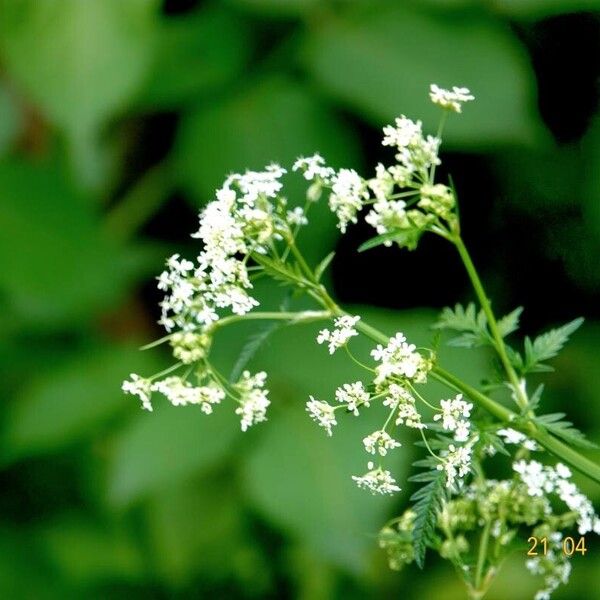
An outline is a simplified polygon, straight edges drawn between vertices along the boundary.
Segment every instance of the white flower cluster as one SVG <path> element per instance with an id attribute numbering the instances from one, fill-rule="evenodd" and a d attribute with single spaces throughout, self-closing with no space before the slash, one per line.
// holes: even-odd
<path id="1" fill-rule="evenodd" d="M 558 496 L 568 507 L 572 511 L 578 514 L 577 522 L 579 534 L 583 535 L 591 531 L 600 534 L 600 520 L 595 513 L 592 503 L 577 487 L 570 479 L 572 474 L 569 468 L 558 462 L 555 467 L 545 466 L 536 460 L 529 461 L 521 460 L 513 463 L 513 469 L 519 475 L 521 480 L 527 487 L 528 495 L 535 497 L 544 497 L 552 493 Z"/>
<path id="2" fill-rule="evenodd" d="M 454 432 L 454 439 L 458 442 L 466 442 L 469 437 L 470 422 L 469 419 L 473 405 L 467 402 L 462 399 L 462 394 L 458 394 L 454 399 L 444 400 L 440 401 L 441 411 L 433 417 L 435 421 L 442 420 L 442 428 L 447 431 Z"/>
<path id="3" fill-rule="evenodd" d="M 194 386 L 180 377 L 173 376 L 154 382 L 149 379 L 143 378 L 136 374 L 130 374 L 130 380 L 123 381 L 122 390 L 126 393 L 138 396 L 142 402 L 142 407 L 147 410 L 152 411 L 151 396 L 153 392 L 161 393 L 173 406 L 198 405 L 204 414 L 211 414 L 213 410 L 213 405 L 220 403 L 225 396 L 224 390 L 214 382 L 201 386 Z"/>
<path id="4" fill-rule="evenodd" d="M 266 376 L 266 372 L 260 372 L 252 376 L 249 371 L 244 371 L 239 381 L 234 387 L 235 391 L 241 396 L 239 400 L 240 406 L 236 409 L 235 413 L 241 416 L 241 429 L 245 432 L 250 426 L 267 420 L 266 411 L 270 403 L 267 397 L 269 391 L 265 388 Z"/>
<path id="5" fill-rule="evenodd" d="M 393 410 L 397 410 L 395 425 L 404 425 L 410 428 L 419 429 L 426 429 L 426 425 L 422 421 L 420 413 L 417 411 L 415 399 L 409 391 L 397 383 L 391 383 L 387 389 L 387 396 L 383 403 L 384 405 L 389 407 Z"/>
<path id="6" fill-rule="evenodd" d="M 352 478 L 357 484 L 359 488 L 368 490 L 375 494 L 392 494 L 401 490 L 401 488 L 396 485 L 396 481 L 388 470 L 385 470 L 380 467 L 375 468 L 374 463 L 370 461 L 367 466 L 369 470 L 364 476 L 352 476 Z"/>
<path id="7" fill-rule="evenodd" d="M 374 454 L 378 453 L 381 456 L 385 456 L 389 450 L 402 446 L 400 443 L 383 430 L 377 430 L 363 439 L 363 444 L 367 453 Z"/>
<path id="8" fill-rule="evenodd" d="M 370 394 L 366 391 L 362 382 L 358 381 L 350 384 L 347 383 L 338 388 L 335 393 L 336 399 L 341 405 L 345 405 L 348 411 L 352 412 L 356 416 L 360 415 L 358 409 L 360 406 L 370 407 Z"/>
<path id="9" fill-rule="evenodd" d="M 355 170 L 351 169 L 342 169 L 334 175 L 331 181 L 331 193 L 329 199 L 329 206 L 332 212 L 334 212 L 338 218 L 338 226 L 342 233 L 346 232 L 348 224 L 357 222 L 357 214 L 361 209 L 365 200 L 368 200 L 369 194 L 366 181 L 361 178 Z"/>
<path id="10" fill-rule="evenodd" d="M 457 113 L 461 113 L 463 103 L 474 100 L 474 96 L 471 94 L 469 89 L 465 87 L 458 87 L 454 86 L 451 90 L 444 89 L 435 84 L 431 84 L 430 89 L 430 98 L 433 103 L 438 105 L 443 108 L 451 110 Z"/>
<path id="11" fill-rule="evenodd" d="M 424 383 L 428 372 L 431 368 L 431 362 L 427 360 L 417 351 L 415 345 L 407 343 L 406 338 L 401 332 L 397 332 L 389 341 L 386 347 L 379 345 L 371 352 L 371 356 L 379 363 L 376 367 L 376 376 L 374 380 L 375 384 L 381 384 L 385 381 L 390 379 L 397 378 L 407 379 L 419 383 Z"/>
<path id="12" fill-rule="evenodd" d="M 311 395 L 309 400 L 306 405 L 306 409 L 313 420 L 326 430 L 328 436 L 332 436 L 332 427 L 338 424 L 335 417 L 335 407 L 326 402 L 317 400 Z"/>
<path id="13" fill-rule="evenodd" d="M 236 314 L 244 314 L 259 304 L 247 291 L 251 286 L 245 261 L 240 258 L 252 252 L 265 253 L 270 239 L 277 238 L 279 230 L 284 227 L 287 214 L 283 210 L 285 203 L 277 196 L 282 188 L 281 178 L 287 171 L 274 163 L 262 171 L 248 171 L 243 174 L 233 174 L 227 178 L 222 188 L 217 191 L 216 198 L 201 212 L 199 230 L 191 236 L 201 240 L 204 245 L 195 263 L 175 255 L 167 261 L 167 269 L 158 278 L 158 288 L 167 293 L 161 303 L 162 313 L 161 322 L 169 332 L 176 327 L 187 331 L 194 331 L 201 327 L 205 327 L 218 320 L 217 310 L 227 308 Z M 304 222 L 303 215 L 294 211 L 292 216 L 295 223 Z"/>
<path id="14" fill-rule="evenodd" d="M 331 331 L 327 329 L 320 330 L 317 339 L 318 344 L 328 343 L 329 354 L 333 354 L 339 348 L 343 347 L 353 337 L 359 335 L 355 328 L 356 323 L 360 320 L 360 316 L 343 315 L 334 319 L 334 329 Z"/>
<path id="15" fill-rule="evenodd" d="M 463 478 L 470 472 L 472 455 L 472 446 L 469 444 L 462 446 L 457 446 L 450 444 L 447 450 L 443 452 L 443 463 L 437 465 L 437 470 L 445 470 L 446 480 L 446 487 L 453 489 L 457 489 L 462 483 Z"/>
<path id="16" fill-rule="evenodd" d="M 562 552 L 555 549 L 560 548 L 563 537 L 562 532 L 553 532 L 548 535 L 548 544 L 549 548 L 545 555 L 528 559 L 525 564 L 527 569 L 531 574 L 544 576 L 544 587 L 534 594 L 534 600 L 550 600 L 551 594 L 562 584 L 568 583 L 571 571 L 571 563 L 567 556 Z"/>
<path id="17" fill-rule="evenodd" d="M 335 173 L 334 169 L 326 166 L 325 160 L 323 158 L 320 154 L 317 153 L 310 157 L 299 157 L 293 165 L 293 171 L 301 170 L 305 179 L 309 181 L 320 180 L 325 183 L 330 183 Z"/>
<path id="18" fill-rule="evenodd" d="M 539 450 L 539 447 L 535 441 L 529 438 L 522 433 L 510 428 L 502 428 L 496 432 L 503 440 L 505 444 L 512 444 L 521 446 L 528 450 L 533 451 Z"/>

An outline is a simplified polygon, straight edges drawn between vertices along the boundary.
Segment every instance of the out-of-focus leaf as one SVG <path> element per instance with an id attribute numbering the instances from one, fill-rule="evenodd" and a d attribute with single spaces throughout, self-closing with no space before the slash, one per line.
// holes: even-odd
<path id="1" fill-rule="evenodd" d="M 211 415 L 204 415 L 197 406 L 174 407 L 163 402 L 157 397 L 155 412 L 141 414 L 123 430 L 116 440 L 109 472 L 108 488 L 109 500 L 116 505 L 126 505 L 164 488 L 187 479 L 196 474 L 200 474 L 213 467 L 225 458 L 232 445 L 240 436 L 239 422 L 235 414 L 232 401 L 224 400 Z"/>
<path id="2" fill-rule="evenodd" d="M 152 108 L 161 107 L 171 107 L 193 99 L 223 85 L 239 75 L 247 61 L 250 50 L 250 30 L 229 12 L 220 7 L 210 7 L 197 13 L 163 20 L 159 32 L 155 62 L 147 82 L 140 95 L 139 102 Z"/>
<path id="3" fill-rule="evenodd" d="M 222 483 L 207 478 L 181 486 L 174 486 L 162 491 L 149 502 L 146 513 L 151 540 L 160 558 L 157 565 L 158 574 L 167 581 L 181 586 L 200 576 L 211 581 L 235 580 L 244 581 L 255 591 L 264 589 L 269 577 L 268 567 L 263 563 L 258 547 L 251 548 L 251 541 L 245 532 L 244 517 L 238 496 Z"/>
<path id="4" fill-rule="evenodd" d="M 273 17 L 295 17 L 307 15 L 311 11 L 319 8 L 320 0 L 286 0 L 283 2 L 280 0 L 229 0 L 229 3 L 255 12 Z"/>
<path id="5" fill-rule="evenodd" d="M 110 417 L 131 403 L 131 398 L 124 395 L 120 389 L 120 383 L 131 371 L 150 374 L 159 369 L 155 358 L 151 353 L 142 353 L 134 346 L 93 346 L 39 378 L 33 376 L 27 386 L 18 394 L 6 419 L 6 427 L 3 438 L 7 455 L 12 459 L 56 450 L 98 430 Z"/>
<path id="6" fill-rule="evenodd" d="M 600 171 L 600 115 L 594 121 L 586 134 L 582 144 L 585 152 L 586 162 L 583 196 L 583 208 L 585 219 L 585 224 L 594 235 L 595 241 L 600 242 L 600 178 L 597 176 Z M 578 168 L 574 173 L 581 174 Z"/>
<path id="7" fill-rule="evenodd" d="M 73 589 L 60 574 L 52 571 L 43 556 L 43 552 L 39 548 L 38 539 L 23 527 L 9 527 L 3 523 L 0 529 L 0 598 L 36 598 L 36 600 L 54 600 L 73 596 Z"/>
<path id="8" fill-rule="evenodd" d="M 600 9 L 600 0 L 494 0 L 493 7 L 495 11 L 515 18 L 539 19 L 563 13 L 573 13 L 585 11 L 596 11 Z"/>
<path id="9" fill-rule="evenodd" d="M 331 113 L 306 89 L 288 79 L 271 78 L 216 106 L 196 108 L 182 123 L 178 142 L 177 155 L 182 181 L 199 203 L 212 199 L 216 188 L 220 187 L 228 173 L 261 168 L 272 162 L 278 162 L 290 170 L 296 156 L 311 155 L 318 151 L 334 166 L 356 166 L 359 161 L 357 143 L 350 130 Z M 335 220 L 324 202 L 318 202 L 311 210 L 309 217 L 311 224 L 310 242 L 306 246 L 306 255 L 313 260 L 320 260 L 330 251 L 338 233 L 335 229 Z M 286 177 L 286 189 L 291 205 L 303 204 L 307 187 L 302 175 L 289 173 Z"/>
<path id="10" fill-rule="evenodd" d="M 152 60 L 155 24 L 155 0 L 107 0 L 100 2 L 82 2 L 78 0 L 64 0 L 60 2 L 31 0 L 3 0 L 0 4 L 0 48 L 4 65 L 10 75 L 41 110 L 44 115 L 64 131 L 69 139 L 72 159 L 76 167 L 76 174 L 83 183 L 98 184 L 102 168 L 98 163 L 103 161 L 97 143 L 97 135 L 100 127 L 111 117 L 123 109 L 142 83 Z"/>
<path id="11" fill-rule="evenodd" d="M 5 86 L 0 83 L 0 157 L 4 154 L 19 132 L 21 125 L 21 118 L 16 107 L 13 99 Z"/>
<path id="12" fill-rule="evenodd" d="M 303 408 L 302 401 L 307 399 L 310 386 L 307 381 L 303 388 L 289 387 L 284 393 L 281 388 L 278 394 L 287 393 L 297 406 L 272 417 L 244 472 L 248 492 L 258 508 L 275 523 L 282 527 L 330 562 L 362 574 L 368 563 L 368 553 L 374 549 L 373 536 L 382 524 L 393 502 L 391 498 L 375 497 L 357 488 L 350 476 L 365 473 L 367 460 L 361 439 L 383 424 L 386 415 L 376 410 L 357 419 L 352 416 L 341 419 L 333 438 L 328 438 L 322 429 L 310 420 Z M 402 484 L 406 471 L 406 464 L 401 461 L 407 457 L 408 449 L 403 448 L 398 455 L 389 457 L 388 463 Z"/>
<path id="13" fill-rule="evenodd" d="M 124 280 L 117 248 L 103 233 L 88 202 L 74 193 L 60 172 L 49 167 L 37 167 L 21 162 L 7 161 L 0 164 L 0 230 L 4 232 L 0 237 L 0 287 L 8 296 L 9 305 L 17 315 L 24 315 L 30 324 L 72 323 L 102 308 L 107 309 L 121 294 Z"/>
<path id="14" fill-rule="evenodd" d="M 316 26 L 306 40 L 305 63 L 316 81 L 328 93 L 344 102 L 377 124 L 403 114 L 422 119 L 430 130 L 434 130 L 440 118 L 440 110 L 428 101 L 429 84 L 436 83 L 444 87 L 455 85 L 468 86 L 476 97 L 476 101 L 468 104 L 460 116 L 452 115 L 444 132 L 444 140 L 452 145 L 486 147 L 493 144 L 532 141 L 539 134 L 531 72 L 525 53 L 509 29 L 490 19 L 473 16 L 451 21 L 399 8 L 387 7 L 377 11 L 368 10 L 351 12 L 347 17 L 332 17 Z"/>
<path id="15" fill-rule="evenodd" d="M 121 108 L 143 80 L 151 57 L 154 9 L 156 2 L 149 0 L 86 2 L 75 0 L 52 2 L 32 0 L 3 0 L 1 4 L 2 19 L 0 27 L 4 63 L 9 72 L 41 107 L 47 116 L 71 134 L 92 130 Z"/>
<path id="16" fill-rule="evenodd" d="M 134 539 L 110 523 L 95 522 L 83 515 L 67 515 L 49 524 L 43 526 L 36 532 L 38 541 L 49 562 L 72 583 L 89 585 L 117 580 L 139 581 L 143 575 L 144 563 L 139 547 L 136 547 Z"/>

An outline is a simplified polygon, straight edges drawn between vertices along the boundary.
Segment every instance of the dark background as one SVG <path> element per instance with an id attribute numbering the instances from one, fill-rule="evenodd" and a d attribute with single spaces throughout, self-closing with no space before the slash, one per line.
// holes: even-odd
<path id="1" fill-rule="evenodd" d="M 598 353 L 600 341 L 600 121 L 598 117 L 600 58 L 600 2 L 593 0 L 414 0 L 410 1 L 232 0 L 221 2 L 118 0 L 101 2 L 0 1 L 0 372 L 3 401 L 0 412 L 0 596 L 7 598 L 392 598 L 460 598 L 464 595 L 450 568 L 431 557 L 426 571 L 389 572 L 373 537 L 380 526 L 405 506 L 411 487 L 405 482 L 413 451 L 407 438 L 395 469 L 404 491 L 394 499 L 375 499 L 354 489 L 349 477 L 365 468 L 359 439 L 376 423 L 343 422 L 331 441 L 309 422 L 302 408 L 309 393 L 326 397 L 336 386 L 358 375 L 342 358 L 331 358 L 314 344 L 315 326 L 277 332 L 251 365 L 269 371 L 273 402 L 270 421 L 243 435 L 227 407 L 208 418 L 191 409 L 161 408 L 150 416 L 120 392 L 120 382 L 131 371 L 151 374 L 168 363 L 161 351 L 138 352 L 137 347 L 160 336 L 154 280 L 167 254 L 197 251 L 187 235 L 197 227 L 197 213 L 227 173 L 278 161 L 288 167 L 296 156 L 319 151 L 335 166 L 352 166 L 366 175 L 392 155 L 380 145 L 382 127 L 400 113 L 423 119 L 426 131 L 437 128 L 436 113 L 427 100 L 428 83 L 469 86 L 478 99 L 450 121 L 444 141 L 442 179 L 451 174 L 459 194 L 464 235 L 499 313 L 524 305 L 523 328 L 529 335 L 580 315 L 588 320 L 546 377 L 545 411 L 563 409 L 593 440 L 600 440 Z M 339 238 L 332 216 L 321 210 L 300 243 L 312 263 L 336 248 L 330 283 L 340 302 L 357 307 L 388 332 L 400 330 L 427 344 L 436 309 L 472 297 L 457 257 L 438 239 L 425 238 L 415 253 L 381 248 L 357 255 L 356 247 L 373 233 L 362 223 Z M 571 585 L 555 598 L 595 598 L 599 545 L 589 539 L 590 553 L 575 560 Z M 523 570 L 523 556 L 513 556 L 489 596 L 496 599 L 532 597 L 537 582 Z M 486 376 L 487 355 L 446 349 L 445 364 L 475 382 Z M 240 327 L 217 341 L 216 356 L 228 370 L 251 328 Z M 290 201 L 302 202 L 302 187 L 290 180 Z M 281 290 L 259 289 L 264 304 L 275 301 Z M 580 485 L 598 502 L 600 492 L 582 479 Z"/>

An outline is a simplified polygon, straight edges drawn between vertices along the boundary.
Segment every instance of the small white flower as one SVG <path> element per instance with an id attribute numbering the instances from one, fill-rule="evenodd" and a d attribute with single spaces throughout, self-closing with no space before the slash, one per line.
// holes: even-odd
<path id="1" fill-rule="evenodd" d="M 470 92 L 468 88 L 464 87 L 458 87 L 454 86 L 451 90 L 441 88 L 435 84 L 431 84 L 430 89 L 430 98 L 433 103 L 438 105 L 443 108 L 451 110 L 457 113 L 461 112 L 463 103 L 474 100 L 474 96 Z"/>
<path id="2" fill-rule="evenodd" d="M 520 445 L 531 451 L 539 450 L 539 447 L 535 441 L 528 438 L 523 434 L 511 428 L 499 429 L 496 433 L 501 437 L 502 437 L 505 444 L 511 444 Z"/>
<path id="3" fill-rule="evenodd" d="M 313 420 L 326 430 L 328 436 L 332 436 L 332 427 L 338 424 L 335 417 L 335 410 L 333 406 L 326 402 L 317 400 L 311 395 L 309 400 L 306 404 L 306 409 Z"/>
<path id="4" fill-rule="evenodd" d="M 154 411 L 151 402 L 152 384 L 150 379 L 144 378 L 134 373 L 130 374 L 130 375 L 130 380 L 125 380 L 122 384 L 122 390 L 127 394 L 138 396 L 142 403 L 142 408 L 149 411 Z"/>
<path id="5" fill-rule="evenodd" d="M 454 432 L 456 441 L 463 442 L 467 441 L 469 434 L 470 422 L 468 421 L 473 405 L 461 399 L 463 394 L 458 394 L 454 399 L 444 400 L 440 402 L 442 412 L 433 417 L 435 421 L 442 420 L 442 427 L 444 430 Z"/>
<path id="6" fill-rule="evenodd" d="M 365 390 L 362 382 L 358 381 L 350 384 L 344 384 L 336 390 L 335 395 L 338 402 L 347 405 L 347 409 L 357 417 L 359 414 L 358 407 L 363 406 L 370 407 L 370 398 L 369 393 Z"/>
<path id="7" fill-rule="evenodd" d="M 463 479 L 470 471 L 471 465 L 472 449 L 471 445 L 461 446 L 457 447 L 450 443 L 447 452 L 443 458 L 445 461 L 437 466 L 438 471 L 444 469 L 446 476 L 446 487 L 453 489 L 460 487 Z"/>
<path id="8" fill-rule="evenodd" d="M 393 438 L 386 432 L 382 430 L 377 430 L 363 439 L 363 443 L 365 450 L 371 454 L 379 453 L 380 456 L 385 456 L 389 450 L 402 446 L 399 442 Z"/>
<path id="9" fill-rule="evenodd" d="M 198 405 L 204 414 L 211 414 L 213 411 L 213 405 L 218 404 L 225 398 L 225 391 L 213 381 L 208 385 L 196 387 L 181 378 L 182 377 L 172 376 L 156 382 L 152 386 L 152 390 L 160 393 L 165 396 L 173 406 Z"/>
<path id="10" fill-rule="evenodd" d="M 373 462 L 369 462 L 367 466 L 369 470 L 364 476 L 352 476 L 352 478 L 357 484 L 359 488 L 368 490 L 375 494 L 392 494 L 401 490 L 401 488 L 396 485 L 396 482 L 388 470 L 383 470 L 381 467 L 375 468 Z"/>
<path id="11" fill-rule="evenodd" d="M 331 194 L 329 198 L 329 208 L 338 216 L 338 226 L 342 233 L 346 232 L 348 223 L 357 223 L 357 213 L 361 210 L 364 201 L 368 199 L 369 195 L 366 182 L 359 176 L 357 172 L 351 169 L 342 169 L 333 176 L 332 181 Z"/>
<path id="12" fill-rule="evenodd" d="M 264 387 L 266 379 L 266 372 L 260 372 L 252 376 L 249 371 L 244 371 L 239 381 L 234 387 L 240 394 L 240 406 L 236 409 L 235 413 L 241 416 L 241 429 L 245 432 L 250 426 L 267 420 L 266 412 L 270 402 L 267 397 L 269 392 Z"/>
<path id="13" fill-rule="evenodd" d="M 310 157 L 301 157 L 297 159 L 293 166 L 293 171 L 301 170 L 305 179 L 309 181 L 312 181 L 317 178 L 328 184 L 335 172 L 331 167 L 327 167 L 324 158 L 317 153 Z"/>
<path id="14" fill-rule="evenodd" d="M 321 330 L 317 337 L 317 343 L 322 344 L 328 342 L 329 353 L 332 354 L 339 348 L 344 346 L 351 338 L 358 335 L 358 333 L 355 328 L 356 323 L 360 320 L 360 316 L 343 315 L 334 319 L 334 329 L 331 331 L 327 329 Z"/>
<path id="15" fill-rule="evenodd" d="M 381 384 L 387 379 L 398 377 L 405 378 L 423 384 L 426 380 L 426 375 L 431 366 L 416 350 L 415 344 L 407 344 L 405 336 L 399 332 L 390 339 L 387 346 L 378 345 L 375 349 L 371 351 L 371 356 L 380 363 L 376 368 L 376 376 L 374 380 L 375 384 Z"/>
<path id="16" fill-rule="evenodd" d="M 307 224 L 308 220 L 306 216 L 302 207 L 296 207 L 292 210 L 288 210 L 286 216 L 287 216 L 287 220 L 290 225 L 302 226 Z"/>

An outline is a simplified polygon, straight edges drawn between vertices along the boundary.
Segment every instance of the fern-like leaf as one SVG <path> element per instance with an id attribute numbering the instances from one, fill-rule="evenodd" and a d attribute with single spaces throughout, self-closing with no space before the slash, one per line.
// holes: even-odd
<path id="1" fill-rule="evenodd" d="M 549 331 L 537 337 L 532 341 L 528 336 L 525 340 L 525 361 L 524 370 L 531 371 L 550 370 L 543 362 L 555 357 L 567 342 L 571 334 L 579 328 L 583 322 L 583 318 L 578 318 L 560 327 Z"/>
<path id="2" fill-rule="evenodd" d="M 516 331 L 519 327 L 520 316 L 523 311 L 523 307 L 518 307 L 510 313 L 499 319 L 497 323 L 498 329 L 500 333 L 503 338 Z"/>
<path id="3" fill-rule="evenodd" d="M 564 413 L 550 413 L 552 414 L 542 415 L 535 418 L 535 422 L 552 434 L 562 439 L 572 445 L 585 449 L 598 449 L 597 445 L 586 438 L 585 434 L 573 426 L 571 422 L 562 419 L 567 415 Z"/>
<path id="4" fill-rule="evenodd" d="M 427 546 L 433 541 L 438 515 L 441 510 L 445 498 L 444 471 L 434 468 L 426 472 L 420 473 L 410 478 L 411 481 L 427 483 L 412 495 L 411 500 L 415 502 L 413 509 L 416 513 L 413 532 L 413 545 L 415 560 L 419 567 L 423 568 Z"/>

